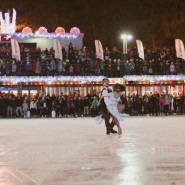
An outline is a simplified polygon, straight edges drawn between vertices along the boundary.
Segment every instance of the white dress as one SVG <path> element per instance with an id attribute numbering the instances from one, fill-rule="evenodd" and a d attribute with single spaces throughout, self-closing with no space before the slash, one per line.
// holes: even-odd
<path id="1" fill-rule="evenodd" d="M 107 109 L 110 113 L 112 115 L 119 121 L 117 122 L 123 121 L 123 119 L 122 115 L 118 110 L 117 105 L 120 100 L 120 98 L 115 98 L 113 93 L 112 92 L 110 93 L 109 94 L 107 90 L 103 90 L 102 95 L 104 98 L 104 99 Z"/>

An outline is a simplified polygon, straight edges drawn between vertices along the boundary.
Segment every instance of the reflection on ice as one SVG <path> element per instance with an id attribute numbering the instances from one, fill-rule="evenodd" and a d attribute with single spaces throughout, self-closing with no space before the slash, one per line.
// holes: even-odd
<path id="1" fill-rule="evenodd" d="M 121 159 L 121 161 L 124 161 L 124 165 L 118 176 L 118 178 L 119 180 L 117 185 L 142 185 L 144 184 L 142 180 L 143 179 L 141 174 L 143 173 L 141 167 L 139 167 L 139 161 L 137 159 L 137 155 L 133 154 L 129 154 L 125 155 L 120 155 Z M 133 160 L 130 164 L 128 160 L 127 162 L 127 158 L 129 158 Z"/>
<path id="2" fill-rule="evenodd" d="M 13 169 L 9 167 L 2 167 L 2 166 L 1 164 L 0 171 L 0 185 L 41 185 L 36 182 L 36 181 L 26 174 L 16 169 Z"/>

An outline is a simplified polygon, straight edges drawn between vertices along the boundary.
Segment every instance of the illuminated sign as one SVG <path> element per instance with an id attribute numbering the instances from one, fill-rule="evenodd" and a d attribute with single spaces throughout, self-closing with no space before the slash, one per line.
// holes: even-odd
<path id="1" fill-rule="evenodd" d="M 0 42 L 10 42 L 12 36 L 8 34 L 1 34 L 0 37 Z"/>
<path id="2" fill-rule="evenodd" d="M 124 82 L 123 78 L 108 78 L 110 82 L 110 84 L 117 84 L 115 83 L 123 84 Z"/>

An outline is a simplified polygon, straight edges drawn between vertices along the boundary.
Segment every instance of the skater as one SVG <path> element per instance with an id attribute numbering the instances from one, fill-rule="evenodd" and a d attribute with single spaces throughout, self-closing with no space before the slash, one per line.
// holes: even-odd
<path id="1" fill-rule="evenodd" d="M 105 105 L 107 105 L 107 108 L 111 115 L 113 122 L 118 128 L 118 133 L 119 135 L 122 134 L 122 130 L 120 126 L 120 123 L 119 122 L 123 121 L 123 114 L 119 112 L 118 107 L 118 102 L 119 104 L 119 105 L 123 105 L 120 98 L 124 90 L 124 86 L 120 84 L 118 84 L 118 83 L 114 85 L 113 90 L 113 95 L 111 96 L 109 96 L 109 102 Z M 121 112 L 123 112 L 122 108 L 120 108 L 121 110 Z"/>
<path id="2" fill-rule="evenodd" d="M 117 133 L 117 131 L 113 130 L 114 125 L 116 124 L 118 128 L 118 134 L 120 134 L 122 133 L 121 128 L 119 124 L 119 121 L 123 121 L 122 120 L 121 114 L 118 111 L 117 106 L 117 102 L 118 98 L 120 99 L 121 93 L 117 91 L 120 91 L 120 85 L 117 85 L 113 94 L 112 89 L 109 88 L 109 82 L 108 78 L 104 78 L 103 81 L 103 85 L 104 87 L 101 93 L 99 109 L 102 114 L 98 117 L 96 119 L 97 122 L 101 122 L 103 117 L 105 121 L 105 124 L 107 132 L 106 132 L 108 136 L 111 133 Z M 112 122 L 110 124 L 110 118 L 112 118 Z M 119 89 L 117 89 L 117 86 L 119 86 Z M 114 97 L 115 95 L 116 97 Z M 118 95 L 119 97 L 117 97 Z"/>
<path id="3" fill-rule="evenodd" d="M 103 115 L 98 116 L 96 121 L 98 122 L 102 122 L 103 118 L 104 119 L 106 128 L 106 134 L 109 135 L 111 133 L 117 133 L 117 131 L 113 130 L 114 124 L 112 121 L 110 124 L 110 113 L 108 112 L 106 104 L 104 100 L 105 99 L 107 98 L 109 94 L 112 94 L 112 89 L 109 88 L 109 82 L 108 78 L 105 78 L 102 80 L 103 84 L 103 90 L 101 92 L 100 98 L 99 109 L 102 114 Z M 107 94 L 107 96 L 106 97 L 103 95 Z"/>

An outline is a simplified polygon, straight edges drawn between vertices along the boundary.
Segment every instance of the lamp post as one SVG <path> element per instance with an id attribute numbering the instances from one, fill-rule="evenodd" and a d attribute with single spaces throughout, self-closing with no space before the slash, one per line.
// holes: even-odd
<path id="1" fill-rule="evenodd" d="M 123 41 L 123 54 L 127 54 L 127 41 L 132 39 L 132 35 L 126 34 L 122 34 L 121 37 Z"/>

